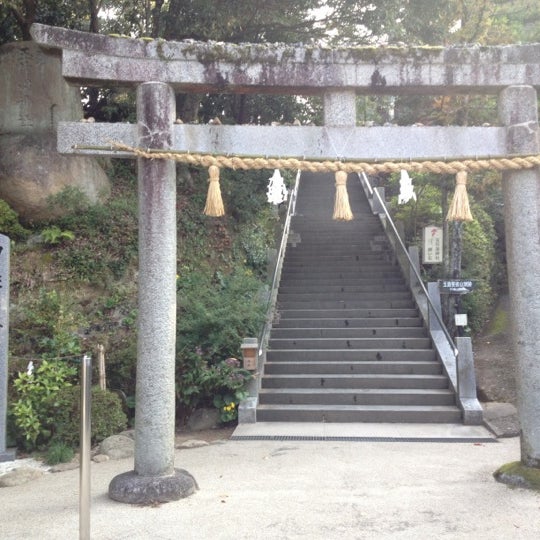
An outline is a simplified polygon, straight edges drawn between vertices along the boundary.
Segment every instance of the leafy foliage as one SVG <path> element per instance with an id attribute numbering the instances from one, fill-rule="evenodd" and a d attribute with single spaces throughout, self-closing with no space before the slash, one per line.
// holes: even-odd
<path id="1" fill-rule="evenodd" d="M 64 216 L 48 229 L 56 230 L 61 228 L 71 232 L 79 240 L 75 243 L 67 244 L 55 253 L 60 263 L 69 270 L 72 276 L 92 283 L 99 283 L 112 277 L 117 278 L 121 277 L 129 264 L 136 256 L 138 251 L 137 236 L 137 201 L 135 188 L 131 194 L 126 190 L 121 198 L 113 197 L 103 204 L 90 205 L 84 195 L 74 188 L 67 188 L 51 199 L 51 206 L 60 205 L 64 208 Z"/>
<path id="2" fill-rule="evenodd" d="M 32 298 L 21 307 L 20 321 L 17 326 L 17 332 L 24 334 L 25 341 L 31 345 L 35 354 L 42 355 L 47 358 L 52 358 L 77 355 L 81 354 L 81 343 L 77 331 L 79 325 L 83 323 L 83 317 L 74 307 L 73 303 L 67 295 L 61 294 L 55 290 L 48 290 L 42 287 L 38 292 L 37 298 Z"/>
<path id="3" fill-rule="evenodd" d="M 177 395 L 179 410 L 179 417 L 186 417 L 195 407 L 203 405 L 211 406 L 218 395 L 230 401 L 225 405 L 241 400 L 243 386 L 251 377 L 250 373 L 242 369 L 233 361 L 223 361 L 223 358 L 239 356 L 242 339 L 247 336 L 258 335 L 264 316 L 264 310 L 260 290 L 261 286 L 258 280 L 248 274 L 234 273 L 228 276 L 217 273 L 214 277 L 191 272 L 184 277 L 179 276 L 179 315 L 177 325 Z"/>
<path id="4" fill-rule="evenodd" d="M 12 405 L 12 412 L 18 432 L 18 442 L 21 446 L 31 450 L 42 444 L 47 443 L 52 437 L 56 420 L 54 412 L 55 399 L 59 392 L 65 388 L 72 386 L 77 369 L 72 365 L 62 361 L 51 361 L 43 360 L 34 373 L 21 372 L 13 383 L 15 394 L 15 399 Z"/>
<path id="5" fill-rule="evenodd" d="M 46 228 L 41 232 L 41 237 L 43 238 L 44 242 L 48 244 L 53 245 L 59 244 L 67 240 L 72 240 L 76 237 L 72 231 L 65 230 L 61 230 L 58 226 L 54 225 Z"/>
<path id="6" fill-rule="evenodd" d="M 29 235 L 29 231 L 21 225 L 18 219 L 18 215 L 4 200 L 0 199 L 0 233 L 9 237 L 13 240 L 20 240 L 24 239 Z"/>
<path id="7" fill-rule="evenodd" d="M 237 355 L 243 338 L 249 335 L 258 335 L 263 316 L 264 308 L 261 295 L 261 283 L 248 273 L 237 272 L 225 276 L 218 271 L 213 275 L 191 272 L 186 275 L 180 275 L 178 282 L 179 306 L 177 330 L 177 354 L 180 359 L 186 354 L 194 353 L 199 350 L 212 362 L 224 357 Z"/>
<path id="8" fill-rule="evenodd" d="M 91 420 L 91 443 L 95 444 L 110 436 L 125 430 L 127 426 L 127 418 L 122 408 L 122 402 L 117 394 L 107 390 L 103 390 L 98 387 L 92 387 L 91 394 L 92 411 Z M 56 396 L 54 405 L 55 411 L 55 421 L 54 440 L 70 447 L 77 447 L 80 443 L 80 396 L 81 390 L 79 386 L 72 386 L 61 390 Z"/>
<path id="9" fill-rule="evenodd" d="M 240 367 L 239 361 L 232 357 L 216 363 L 209 362 L 203 358 L 203 353 L 199 350 L 192 354 L 184 356 L 182 365 L 177 364 L 176 392 L 177 402 L 177 419 L 181 425 L 196 407 L 215 407 L 219 410 L 221 421 L 227 423 L 237 418 L 237 407 L 240 401 L 248 395 L 245 389 L 246 384 L 254 375 Z"/>
<path id="10" fill-rule="evenodd" d="M 472 294 L 466 295 L 463 299 L 463 306 L 470 315 L 470 327 L 475 332 L 480 331 L 487 320 L 493 303 L 493 291 L 494 271 L 496 263 L 495 245 L 496 241 L 496 235 L 491 217 L 477 205 L 472 205 L 475 221 L 464 224 L 463 233 L 463 245 L 462 266 L 464 275 L 476 281 L 476 288 Z"/>
<path id="11" fill-rule="evenodd" d="M 47 464 L 51 465 L 55 465 L 61 463 L 65 463 L 69 462 L 73 459 L 74 455 L 73 449 L 69 446 L 60 442 L 53 442 L 48 449 L 45 460 Z"/>

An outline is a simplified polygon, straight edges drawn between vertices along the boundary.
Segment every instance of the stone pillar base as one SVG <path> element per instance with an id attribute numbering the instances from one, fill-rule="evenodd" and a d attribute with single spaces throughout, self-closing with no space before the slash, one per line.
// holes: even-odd
<path id="1" fill-rule="evenodd" d="M 16 454 L 15 449 L 7 449 L 3 451 L 1 449 L 0 452 L 0 462 L 13 461 L 16 459 Z"/>
<path id="2" fill-rule="evenodd" d="M 182 469 L 175 469 L 173 474 L 169 476 L 153 476 L 147 477 L 138 475 L 135 471 L 131 471 L 118 475 L 112 479 L 109 485 L 109 497 L 116 501 L 131 504 L 146 504 L 161 503 L 173 501 L 190 496 L 198 490 L 198 486 L 196 481 L 190 473 Z"/>
<path id="3" fill-rule="evenodd" d="M 493 474 L 494 478 L 499 482 L 507 484 L 511 486 L 518 487 L 540 491 L 540 468 L 526 466 L 519 462 L 513 462 L 502 466 Z"/>

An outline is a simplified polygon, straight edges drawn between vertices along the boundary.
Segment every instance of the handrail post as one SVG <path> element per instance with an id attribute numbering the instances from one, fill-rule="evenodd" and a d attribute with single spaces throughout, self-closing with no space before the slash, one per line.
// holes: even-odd
<path id="1" fill-rule="evenodd" d="M 437 282 L 429 282 L 427 288 L 430 301 L 428 304 L 429 305 L 428 312 L 429 313 L 428 320 L 428 327 L 433 331 L 442 331 L 442 328 L 440 320 L 442 317 L 442 311 L 440 294 L 439 290 L 439 286 Z"/>
<path id="2" fill-rule="evenodd" d="M 416 288 L 419 284 L 417 276 L 420 272 L 420 262 L 419 251 L 418 246 L 409 246 L 408 250 L 411 262 L 409 269 L 409 284 L 411 289 Z M 416 272 L 412 270 L 416 268 Z"/>
<path id="3" fill-rule="evenodd" d="M 459 353 L 457 367 L 458 389 L 458 399 L 463 411 L 463 421 L 465 425 L 480 425 L 483 421 L 483 410 L 477 398 L 476 385 L 476 379 L 474 367 L 474 360 L 472 347 L 472 343 L 470 337 L 457 337 L 456 342 Z"/>
<path id="4" fill-rule="evenodd" d="M 386 200 L 385 199 L 385 187 L 375 187 L 373 189 L 375 194 L 373 198 L 373 206 L 372 210 L 374 214 L 385 214 L 384 209 L 382 201 Z"/>
<path id="5" fill-rule="evenodd" d="M 90 461 L 91 439 L 91 378 L 92 364 L 90 355 L 84 355 L 81 363 L 80 384 L 81 391 L 80 396 L 80 482 L 79 505 L 79 536 L 80 540 L 90 540 Z"/>

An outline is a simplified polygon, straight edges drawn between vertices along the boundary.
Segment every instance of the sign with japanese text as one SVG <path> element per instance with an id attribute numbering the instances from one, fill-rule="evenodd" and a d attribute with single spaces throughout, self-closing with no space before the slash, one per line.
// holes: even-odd
<path id="1" fill-rule="evenodd" d="M 443 231 L 442 227 L 431 226 L 423 228 L 423 247 L 422 251 L 424 264 L 435 264 L 443 262 Z"/>
<path id="2" fill-rule="evenodd" d="M 475 287 L 475 281 L 468 279 L 444 279 L 439 281 L 439 289 L 442 294 L 465 294 L 469 293 L 473 291 Z"/>

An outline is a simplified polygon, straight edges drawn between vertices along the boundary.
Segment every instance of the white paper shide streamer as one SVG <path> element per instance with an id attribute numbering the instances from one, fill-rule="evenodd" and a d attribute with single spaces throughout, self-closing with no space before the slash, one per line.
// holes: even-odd
<path id="1" fill-rule="evenodd" d="M 401 169 L 400 184 L 400 192 L 398 198 L 398 204 L 404 204 L 412 199 L 415 201 L 417 200 L 412 181 L 407 171 Z"/>
<path id="2" fill-rule="evenodd" d="M 273 174 L 269 181 L 267 192 L 267 199 L 270 204 L 278 205 L 286 201 L 288 195 L 284 180 L 280 173 L 279 169 L 275 169 Z"/>

